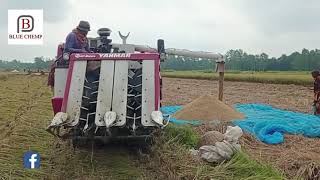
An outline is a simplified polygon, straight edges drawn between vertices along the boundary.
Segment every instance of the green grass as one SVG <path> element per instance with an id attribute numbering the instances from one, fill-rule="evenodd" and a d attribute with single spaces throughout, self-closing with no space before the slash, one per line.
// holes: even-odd
<path id="1" fill-rule="evenodd" d="M 296 72 L 292 71 L 284 72 L 277 71 L 263 72 L 258 72 L 242 71 L 244 72 L 237 71 L 225 72 L 225 80 L 228 81 L 254 82 L 260 83 L 283 84 L 289 84 L 302 85 L 309 86 L 313 84 L 313 80 L 309 72 Z M 160 74 L 164 77 L 181 78 L 201 79 L 214 80 L 218 80 L 218 73 L 214 73 L 209 70 L 205 71 L 164 71 Z"/>
<path id="2" fill-rule="evenodd" d="M 164 134 L 159 138 L 157 143 L 154 147 L 153 152 L 149 161 L 158 162 L 158 164 L 150 164 L 150 167 L 154 166 L 155 169 L 157 169 L 165 174 L 164 178 L 169 179 L 236 179 L 234 180 L 243 179 L 286 179 L 282 173 L 267 164 L 263 164 L 252 159 L 244 152 L 239 152 L 234 155 L 231 160 L 219 164 L 209 163 L 197 159 L 191 156 L 189 150 L 191 146 L 195 147 L 195 145 L 199 139 L 199 135 L 189 126 L 181 126 L 169 125 L 165 130 Z"/>
<path id="3" fill-rule="evenodd" d="M 200 138 L 198 134 L 194 133 L 192 127 L 188 126 L 175 126 L 171 125 L 166 128 L 166 135 L 168 139 L 176 138 L 175 139 L 176 141 L 187 146 L 187 147 L 191 148 L 196 146 Z"/>
<path id="4" fill-rule="evenodd" d="M 269 165 L 260 163 L 256 161 L 251 159 L 245 152 L 238 152 L 238 153 L 234 155 L 232 159 L 230 161 L 220 165 L 223 168 L 227 169 L 227 171 L 231 172 L 232 176 L 236 179 L 253 179 L 251 180 L 260 179 L 284 179 L 284 176 L 278 171 L 274 169 Z"/>

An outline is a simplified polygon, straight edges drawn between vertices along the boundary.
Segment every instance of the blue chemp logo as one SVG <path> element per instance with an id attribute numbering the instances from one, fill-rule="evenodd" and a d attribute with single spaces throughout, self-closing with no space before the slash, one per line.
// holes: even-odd
<path id="1" fill-rule="evenodd" d="M 31 151 L 29 151 L 25 153 L 24 154 L 23 158 L 24 162 L 24 168 L 31 169 L 38 169 L 40 166 L 40 157 L 39 153 Z"/>

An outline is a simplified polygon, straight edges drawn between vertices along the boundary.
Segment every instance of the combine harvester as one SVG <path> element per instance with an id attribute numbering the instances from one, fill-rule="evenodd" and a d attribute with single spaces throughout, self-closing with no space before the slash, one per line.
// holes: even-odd
<path id="1" fill-rule="evenodd" d="M 187 56 L 197 58 L 213 59 L 219 62 L 224 62 L 223 55 L 204 52 L 194 52 L 186 50 L 168 49 L 164 49 L 164 40 L 158 40 L 156 49 L 140 45 L 126 44 L 126 40 L 129 35 L 125 36 L 119 34 L 123 41 L 123 44 L 114 44 L 109 38 L 111 31 L 107 28 L 102 28 L 98 30 L 99 37 L 95 38 L 89 38 L 89 45 L 93 53 L 85 53 L 63 54 L 63 46 L 59 44 L 54 77 L 54 96 L 52 99 L 52 103 L 55 115 L 47 130 L 54 135 L 64 139 L 69 138 L 73 139 L 73 144 L 82 139 L 99 139 L 105 142 L 112 140 L 126 139 L 130 141 L 138 139 L 145 140 L 150 137 L 155 130 L 164 127 L 168 122 L 163 116 L 159 109 L 161 105 L 161 92 L 162 82 L 160 74 L 160 62 L 164 61 L 167 55 Z"/>

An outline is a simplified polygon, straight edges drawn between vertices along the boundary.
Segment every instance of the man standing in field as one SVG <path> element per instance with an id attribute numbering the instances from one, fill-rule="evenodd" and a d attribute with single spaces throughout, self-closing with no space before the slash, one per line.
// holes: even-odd
<path id="1" fill-rule="evenodd" d="M 314 79 L 314 98 L 313 107 L 313 111 L 315 115 L 320 115 L 320 72 L 317 70 L 315 70 L 311 72 L 312 76 Z"/>

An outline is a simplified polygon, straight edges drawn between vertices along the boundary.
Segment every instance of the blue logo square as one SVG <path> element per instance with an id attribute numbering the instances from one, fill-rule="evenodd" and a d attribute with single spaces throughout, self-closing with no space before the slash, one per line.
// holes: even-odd
<path id="1" fill-rule="evenodd" d="M 40 168 L 40 154 L 36 152 L 32 151 L 27 151 L 29 152 L 25 152 L 23 158 L 24 164 L 24 168 L 31 169 L 36 169 Z"/>

